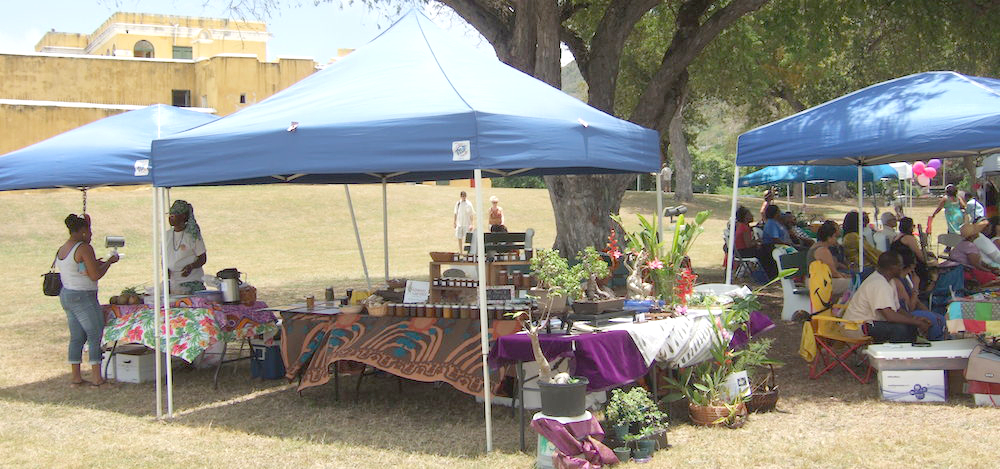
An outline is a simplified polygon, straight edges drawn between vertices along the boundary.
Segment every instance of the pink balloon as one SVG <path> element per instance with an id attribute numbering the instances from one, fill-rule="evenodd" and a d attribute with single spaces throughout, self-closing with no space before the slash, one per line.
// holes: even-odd
<path id="1" fill-rule="evenodd" d="M 914 174 L 919 176 L 920 175 L 924 174 L 924 169 L 925 171 L 926 167 L 924 163 L 920 161 L 916 161 L 913 165 L 912 169 Z"/>
<path id="2" fill-rule="evenodd" d="M 924 174 L 920 174 L 922 175 L 917 176 L 917 182 L 922 186 L 929 186 L 930 182 L 930 178 L 929 178 Z"/>
<path id="3" fill-rule="evenodd" d="M 936 175 L 937 174 L 937 170 L 933 167 L 928 166 L 924 169 L 924 173 L 922 173 L 930 179 L 933 179 Z"/>
<path id="4" fill-rule="evenodd" d="M 936 170 L 940 169 L 940 168 L 942 164 L 941 160 L 936 158 L 928 161 L 926 166 L 933 168 Z"/>

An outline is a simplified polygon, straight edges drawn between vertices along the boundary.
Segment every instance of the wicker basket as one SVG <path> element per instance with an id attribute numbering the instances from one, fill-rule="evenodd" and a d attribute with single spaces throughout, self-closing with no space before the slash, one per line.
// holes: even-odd
<path id="1" fill-rule="evenodd" d="M 746 419 L 747 411 L 745 404 L 740 403 L 733 417 L 727 421 L 730 415 L 730 410 L 725 406 L 702 406 L 689 403 L 689 411 L 692 423 L 703 426 L 723 426 L 731 428 L 738 428 L 742 426 Z"/>
<path id="2" fill-rule="evenodd" d="M 384 303 L 380 305 L 366 305 L 367 312 L 371 316 L 386 316 L 388 311 L 388 304 Z"/>
<path id="3" fill-rule="evenodd" d="M 454 260 L 454 253 L 450 252 L 430 252 L 430 255 L 433 261 L 438 262 L 448 262 Z"/>
<path id="4" fill-rule="evenodd" d="M 749 412 L 759 413 L 768 412 L 775 410 L 779 395 L 775 380 L 775 375 L 773 366 L 769 364 L 770 370 L 768 376 L 761 385 L 754 389 L 747 404 L 747 408 Z M 769 391 L 764 391 L 760 388 L 765 388 Z"/>

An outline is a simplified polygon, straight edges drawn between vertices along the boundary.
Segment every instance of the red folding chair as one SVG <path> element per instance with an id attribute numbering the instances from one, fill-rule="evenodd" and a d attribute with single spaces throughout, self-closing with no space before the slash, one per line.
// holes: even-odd
<path id="1" fill-rule="evenodd" d="M 815 346 L 810 368 L 809 377 L 814 380 L 832 370 L 839 365 L 850 373 L 855 379 L 864 384 L 870 381 L 873 370 L 866 355 L 862 359 L 867 369 L 863 378 L 856 370 L 849 362 L 851 357 L 863 347 L 872 343 L 869 336 L 853 337 L 845 334 L 844 330 L 860 330 L 861 322 L 842 319 L 834 314 L 845 309 L 846 305 L 836 304 L 832 296 L 832 281 L 829 268 L 818 259 L 809 266 L 809 289 L 810 301 L 813 314 L 809 323 L 804 325 L 803 334 L 811 333 Z M 808 342 L 809 337 L 803 337 L 803 341 Z"/>

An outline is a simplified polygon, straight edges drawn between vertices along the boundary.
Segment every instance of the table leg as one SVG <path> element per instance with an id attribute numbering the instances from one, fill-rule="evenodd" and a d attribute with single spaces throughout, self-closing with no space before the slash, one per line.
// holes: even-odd
<path id="1" fill-rule="evenodd" d="M 650 371 L 652 382 L 651 387 L 652 393 L 654 397 L 654 402 L 658 402 L 659 397 L 657 389 L 658 385 L 657 381 L 658 377 L 657 365 L 655 361 L 652 363 L 651 372 Z"/>
<path id="2" fill-rule="evenodd" d="M 519 415 L 519 426 L 520 446 L 521 452 L 525 451 L 525 413 L 524 390 L 524 376 L 523 363 L 518 360 L 516 368 L 518 387 L 518 391 L 517 395 Z"/>
<path id="3" fill-rule="evenodd" d="M 108 369 L 115 357 L 118 341 L 115 341 L 112 346 L 109 357 L 108 361 L 104 365 L 104 372 L 102 377 L 107 380 L 108 373 Z M 159 360 L 159 357 L 156 358 Z M 116 379 L 117 381 L 117 374 Z"/>
<path id="4" fill-rule="evenodd" d="M 334 361 L 334 377 L 335 397 L 335 401 L 338 402 L 340 401 L 340 384 L 339 361 Z"/>
<path id="5" fill-rule="evenodd" d="M 223 340 L 223 349 L 221 353 L 221 356 L 217 364 L 216 369 L 214 375 L 214 389 L 218 390 L 218 378 L 221 367 L 225 359 L 228 342 Z"/>

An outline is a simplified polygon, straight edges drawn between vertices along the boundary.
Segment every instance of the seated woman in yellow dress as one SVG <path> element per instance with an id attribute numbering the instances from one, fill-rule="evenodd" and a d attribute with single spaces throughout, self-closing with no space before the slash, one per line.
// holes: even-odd
<path id="1" fill-rule="evenodd" d="M 845 217 L 842 227 L 844 235 L 843 234 L 842 243 L 848 263 L 855 269 L 862 270 L 858 267 L 859 243 L 862 238 L 859 234 L 861 226 L 867 225 L 869 221 L 866 213 L 863 217 L 863 225 L 858 222 L 858 211 L 850 211 Z M 882 253 L 865 239 L 864 244 L 864 267 L 876 267 L 878 256 Z"/>

